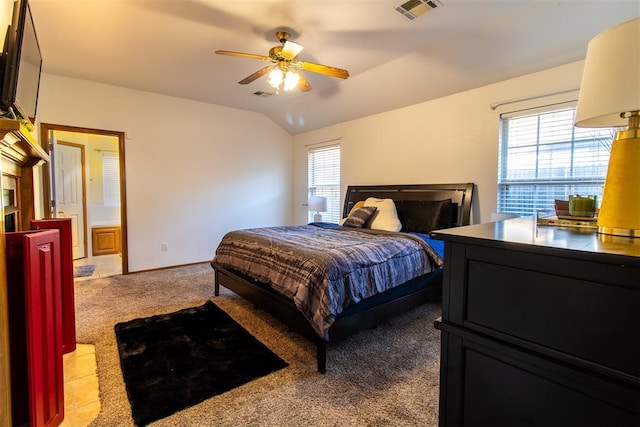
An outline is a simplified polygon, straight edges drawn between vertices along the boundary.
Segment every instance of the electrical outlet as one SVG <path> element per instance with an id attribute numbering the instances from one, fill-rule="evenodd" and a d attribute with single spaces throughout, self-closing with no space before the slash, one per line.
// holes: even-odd
<path id="1" fill-rule="evenodd" d="M 162 243 L 160 244 L 161 250 L 162 251 L 168 251 L 168 244 L 166 243 Z"/>

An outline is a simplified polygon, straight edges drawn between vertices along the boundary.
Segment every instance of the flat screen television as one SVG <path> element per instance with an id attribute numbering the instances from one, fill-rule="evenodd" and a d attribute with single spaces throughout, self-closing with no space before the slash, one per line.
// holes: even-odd
<path id="1" fill-rule="evenodd" d="M 2 82 L 0 100 L 5 116 L 11 117 L 11 111 L 22 118 L 34 123 L 36 114 L 42 62 L 42 57 L 28 0 L 15 0 L 12 21 L 7 30 L 0 68 L 0 82 Z"/>

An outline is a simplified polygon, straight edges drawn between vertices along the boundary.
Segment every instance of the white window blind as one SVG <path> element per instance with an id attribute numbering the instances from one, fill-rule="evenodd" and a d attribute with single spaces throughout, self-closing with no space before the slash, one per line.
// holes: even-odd
<path id="1" fill-rule="evenodd" d="M 325 146 L 308 148 L 308 196 L 321 196 L 327 198 L 327 212 L 322 213 L 322 221 L 336 223 L 341 219 L 340 206 L 341 201 L 340 186 L 340 144 L 333 144 Z M 315 212 L 309 212 L 308 217 L 309 222 L 313 222 L 313 216 Z"/>
<path id="2" fill-rule="evenodd" d="M 573 194 L 590 195 L 597 195 L 599 204 L 602 194 L 602 187 L 605 181 L 610 151 L 611 142 L 617 128 L 574 128 L 575 104 L 567 106 L 557 107 L 550 111 L 537 111 L 515 115 L 505 114 L 501 116 L 501 130 L 499 148 L 498 193 L 497 212 L 533 215 L 538 210 L 554 210 L 554 199 L 568 200 L 568 196 Z"/>
<path id="3" fill-rule="evenodd" d="M 119 163 L 119 159 L 118 155 L 110 154 L 103 154 L 103 197 L 105 206 L 118 207 L 120 206 L 120 184 Z"/>

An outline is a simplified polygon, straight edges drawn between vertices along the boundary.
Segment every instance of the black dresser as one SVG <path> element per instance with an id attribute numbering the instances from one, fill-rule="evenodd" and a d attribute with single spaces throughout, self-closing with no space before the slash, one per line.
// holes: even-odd
<path id="1" fill-rule="evenodd" d="M 577 229 L 537 226 L 534 220 L 526 218 L 468 226 L 432 232 L 432 237 L 445 240 L 445 264 L 442 309 L 442 317 L 435 325 L 441 332 L 440 425 L 521 426 L 525 425 L 586 426 L 640 425 L 640 239 L 607 236 Z"/>

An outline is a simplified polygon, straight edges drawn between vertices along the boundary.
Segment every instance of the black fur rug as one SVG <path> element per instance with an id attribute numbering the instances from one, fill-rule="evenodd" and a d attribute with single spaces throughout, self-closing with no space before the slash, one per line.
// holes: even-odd
<path id="1" fill-rule="evenodd" d="M 145 425 L 277 370 L 289 365 L 250 334 L 212 302 L 208 301 L 203 306 L 185 309 L 174 313 L 133 320 L 115 325 L 120 361 L 133 418 L 137 425 Z"/>

